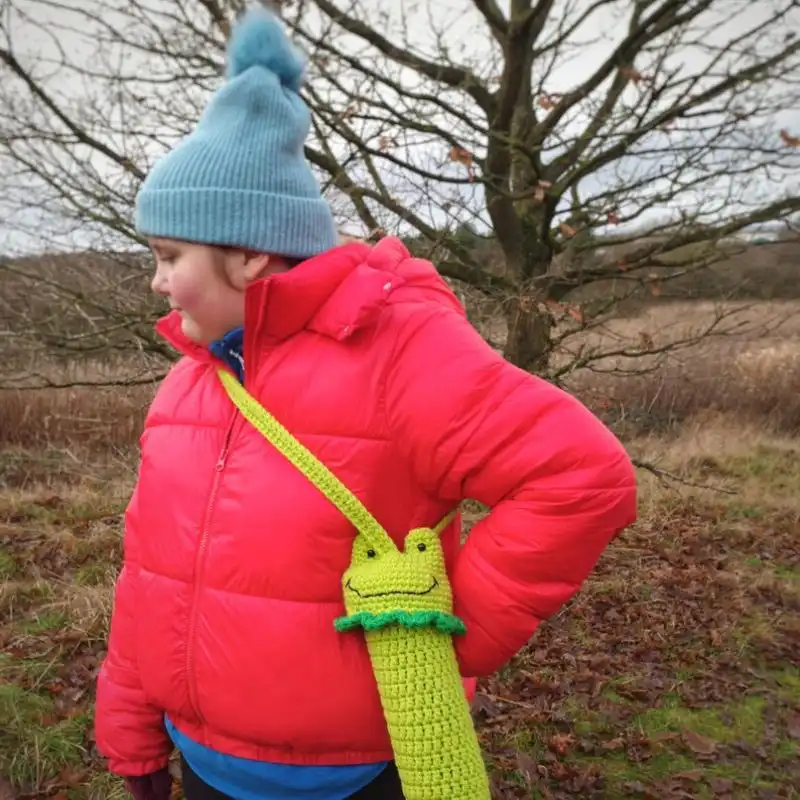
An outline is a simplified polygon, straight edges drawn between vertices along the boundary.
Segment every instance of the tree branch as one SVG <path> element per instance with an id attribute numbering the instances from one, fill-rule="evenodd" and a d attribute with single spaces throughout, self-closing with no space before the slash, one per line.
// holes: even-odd
<path id="1" fill-rule="evenodd" d="M 560 183 L 559 188 L 563 190 L 618 158 L 629 150 L 631 145 L 665 124 L 686 114 L 690 110 L 701 106 L 743 82 L 753 80 L 774 66 L 783 62 L 790 56 L 800 51 L 800 42 L 791 45 L 781 52 L 763 62 L 737 72 L 697 95 L 691 96 L 684 102 L 676 105 L 657 115 L 648 123 L 641 125 L 622 137 L 617 143 L 580 165 L 574 170 L 568 173 Z"/>
<path id="2" fill-rule="evenodd" d="M 687 4 L 688 0 L 664 0 L 664 4 L 636 26 L 614 50 L 601 66 L 585 81 L 577 88 L 567 93 L 547 116 L 538 125 L 532 136 L 537 141 L 542 141 L 555 127 L 572 108 L 575 104 L 587 97 L 605 81 L 613 71 L 631 65 L 637 53 L 648 42 L 672 28 L 688 21 L 697 16 L 712 4 L 715 0 L 700 0 L 685 14 L 681 15 L 677 13 L 681 7 Z"/>
<path id="3" fill-rule="evenodd" d="M 493 115 L 494 99 L 492 95 L 474 74 L 465 68 L 429 61 L 407 50 L 396 46 L 374 29 L 361 21 L 347 15 L 339 9 L 329 0 L 314 0 L 316 5 L 342 28 L 364 40 L 393 61 L 416 70 L 435 81 L 439 81 L 454 88 L 460 88 L 467 92 L 487 115 Z"/>
<path id="4" fill-rule="evenodd" d="M 508 28 L 508 23 L 495 0 L 472 0 L 475 6 L 483 16 L 487 22 L 494 36 L 501 45 L 504 43 Z"/>
<path id="5" fill-rule="evenodd" d="M 144 175 L 129 158 L 114 151 L 102 142 L 93 137 L 69 118 L 55 102 L 22 66 L 9 50 L 0 47 L 0 58 L 19 79 L 23 81 L 31 93 L 39 99 L 65 126 L 76 138 L 80 142 L 114 162 L 139 179 L 143 181 Z"/>

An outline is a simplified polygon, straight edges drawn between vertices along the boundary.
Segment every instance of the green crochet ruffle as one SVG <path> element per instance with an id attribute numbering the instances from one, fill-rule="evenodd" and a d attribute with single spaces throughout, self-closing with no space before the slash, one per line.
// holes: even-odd
<path id="1" fill-rule="evenodd" d="M 342 632 L 362 628 L 366 630 L 376 630 L 393 625 L 397 625 L 407 628 L 415 628 L 434 627 L 443 633 L 462 635 L 466 633 L 466 627 L 462 620 L 451 614 L 433 610 L 427 611 L 409 612 L 397 610 L 376 614 L 364 611 L 348 616 L 337 618 L 334 624 L 337 631 Z"/>

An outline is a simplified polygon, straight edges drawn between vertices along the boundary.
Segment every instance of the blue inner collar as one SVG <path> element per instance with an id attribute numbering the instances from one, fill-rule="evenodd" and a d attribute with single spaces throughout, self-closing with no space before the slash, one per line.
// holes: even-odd
<path id="1" fill-rule="evenodd" d="M 244 331 L 243 327 L 237 327 L 225 334 L 222 338 L 212 342 L 208 347 L 213 355 L 221 360 L 231 368 L 237 376 L 240 382 L 244 381 L 243 337 Z"/>

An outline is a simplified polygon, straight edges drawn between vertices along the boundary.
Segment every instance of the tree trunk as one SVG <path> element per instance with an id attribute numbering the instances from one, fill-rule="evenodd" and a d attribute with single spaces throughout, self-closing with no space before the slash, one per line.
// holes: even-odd
<path id="1" fill-rule="evenodd" d="M 509 299 L 507 315 L 508 335 L 504 355 L 507 360 L 526 371 L 542 375 L 546 373 L 548 367 L 552 349 L 551 334 L 552 320 L 550 316 L 532 296 L 522 296 Z"/>

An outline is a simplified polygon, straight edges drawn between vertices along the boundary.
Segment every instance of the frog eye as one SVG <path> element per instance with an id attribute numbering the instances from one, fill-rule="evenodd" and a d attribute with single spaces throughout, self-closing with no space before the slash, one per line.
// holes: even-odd
<path id="1" fill-rule="evenodd" d="M 417 547 L 418 551 L 422 552 L 426 551 L 427 547 L 425 543 L 421 542 L 417 544 Z"/>
<path id="2" fill-rule="evenodd" d="M 374 549 L 368 549 L 366 553 L 367 557 L 370 558 L 374 558 L 376 557 L 376 553 Z"/>

